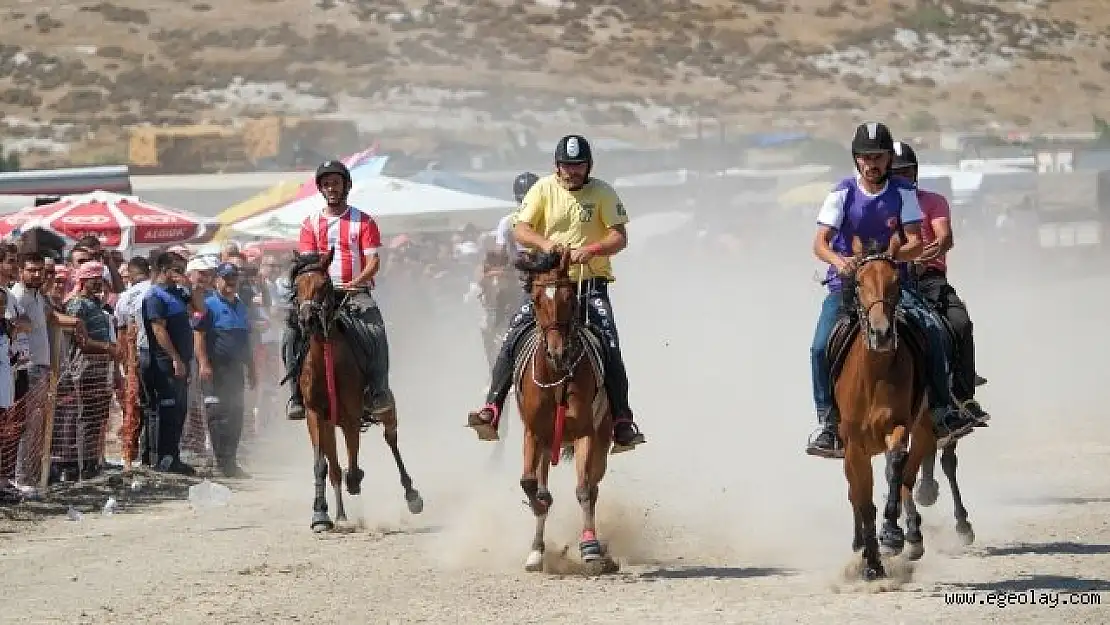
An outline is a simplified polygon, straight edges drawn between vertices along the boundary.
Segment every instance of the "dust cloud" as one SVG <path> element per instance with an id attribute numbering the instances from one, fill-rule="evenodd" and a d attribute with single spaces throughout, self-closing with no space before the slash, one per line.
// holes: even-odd
<path id="1" fill-rule="evenodd" d="M 612 457 L 599 502 L 599 536 L 621 564 L 681 567 L 762 567 L 813 572 L 833 580 L 857 559 L 851 552 L 852 516 L 840 463 L 806 456 L 802 448 L 815 423 L 811 400 L 808 350 L 823 290 L 814 275 L 822 267 L 811 257 L 812 216 L 753 220 L 735 252 L 718 245 L 715 233 L 698 237 L 699 219 L 663 213 L 641 215 L 631 205 L 630 248 L 616 259 L 612 296 L 630 378 L 632 406 L 649 442 L 634 452 Z M 1029 463 L 1107 436 L 1100 385 L 1110 335 L 1099 327 L 1106 283 L 1098 277 L 1066 278 L 1066 273 L 1008 261 L 1038 253 L 1034 248 L 995 252 L 988 233 L 957 229 L 957 248 L 949 257 L 951 281 L 968 303 L 975 325 L 980 373 L 991 381 L 978 395 L 995 420 L 960 443 L 959 477 L 979 540 L 1005 540 L 1008 532 L 1036 512 L 1032 506 L 1015 513 L 1014 503 L 1075 491 L 1078 483 L 1066 470 L 1029 473 Z M 507 411 L 508 431 L 502 444 L 483 443 L 464 427 L 466 412 L 480 405 L 488 377 L 477 328 L 478 313 L 453 292 L 423 303 L 382 296 L 383 313 L 391 326 L 392 377 L 399 404 L 402 452 L 428 507 L 419 518 L 407 514 L 393 464 L 376 429 L 363 437 L 366 494 L 355 505 L 368 528 L 384 532 L 422 529 L 432 534 L 422 545 L 427 565 L 448 570 L 520 571 L 529 547 L 534 522 L 520 489 L 520 425 L 514 406 Z M 955 535 L 947 484 L 938 464 L 941 498 L 935 506 L 923 508 L 926 553 L 913 576 L 924 580 L 944 578 L 942 555 L 966 552 Z M 553 506 L 546 537 L 556 553 L 568 544 L 575 553 L 580 514 L 573 490 L 573 464 L 552 469 Z M 298 490 L 307 520 L 311 462 L 305 439 L 298 450 L 284 452 L 283 465 L 302 467 L 285 491 Z M 875 460 L 877 484 L 881 484 L 882 458 Z M 903 583 L 913 569 L 903 567 Z"/>

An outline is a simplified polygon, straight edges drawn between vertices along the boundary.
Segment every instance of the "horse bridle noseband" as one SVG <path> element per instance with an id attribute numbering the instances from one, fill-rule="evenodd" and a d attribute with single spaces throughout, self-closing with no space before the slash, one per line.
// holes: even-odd
<path id="1" fill-rule="evenodd" d="M 875 306 L 881 304 L 889 304 L 892 310 L 891 319 L 894 345 L 897 346 L 898 337 L 897 326 L 893 317 L 901 298 L 901 289 L 892 297 L 878 299 L 864 306 L 859 291 L 859 283 L 856 277 L 861 269 L 867 264 L 873 262 L 880 262 L 889 263 L 897 273 L 899 264 L 891 254 L 885 252 L 875 254 L 865 255 L 857 264 L 851 276 L 855 308 L 860 318 L 861 330 L 867 335 L 871 329 L 869 317 L 870 310 Z"/>

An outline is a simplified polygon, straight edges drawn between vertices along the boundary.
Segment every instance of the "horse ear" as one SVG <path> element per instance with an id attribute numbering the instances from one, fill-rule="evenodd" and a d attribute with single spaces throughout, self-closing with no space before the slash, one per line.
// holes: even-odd
<path id="1" fill-rule="evenodd" d="M 855 256 L 862 256 L 864 251 L 862 241 L 858 235 L 853 237 L 851 243 L 852 254 Z"/>
<path id="2" fill-rule="evenodd" d="M 893 257 L 897 255 L 897 253 L 903 245 L 901 237 L 897 234 L 895 235 L 891 237 L 888 245 L 887 254 Z"/>
<path id="3" fill-rule="evenodd" d="M 561 253 L 559 267 L 560 273 L 568 273 L 571 262 L 571 253 L 569 248 L 562 248 Z"/>

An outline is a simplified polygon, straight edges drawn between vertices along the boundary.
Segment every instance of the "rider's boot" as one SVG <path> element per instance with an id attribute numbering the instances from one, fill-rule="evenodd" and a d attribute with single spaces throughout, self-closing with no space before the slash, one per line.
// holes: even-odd
<path id="1" fill-rule="evenodd" d="M 942 404 L 931 409 L 934 433 L 937 447 L 942 448 L 946 447 L 957 440 L 965 436 L 973 430 L 977 423 L 976 421 L 964 414 L 949 402 L 943 402 Z"/>
<path id="2" fill-rule="evenodd" d="M 305 411 L 299 385 L 300 371 L 296 350 L 299 340 L 299 327 L 291 317 L 282 335 L 282 355 L 286 370 L 286 379 L 290 387 L 290 397 L 287 407 L 287 418 L 291 420 L 300 420 L 305 418 Z"/>
<path id="3" fill-rule="evenodd" d="M 976 374 L 975 377 L 975 387 L 983 386 L 988 384 L 988 380 L 980 375 Z"/>
<path id="4" fill-rule="evenodd" d="M 605 387 L 613 417 L 613 442 L 611 453 L 619 453 L 631 450 L 647 441 L 632 418 L 633 414 L 629 406 L 627 373 L 618 347 L 611 347 L 609 351 L 608 363 Z"/>
<path id="5" fill-rule="evenodd" d="M 818 409 L 818 419 L 820 426 L 811 436 L 805 452 L 810 455 L 826 458 L 844 458 L 844 447 L 838 431 L 839 421 L 839 414 L 836 407 Z"/>
<path id="6" fill-rule="evenodd" d="M 985 411 L 974 397 L 958 402 L 958 407 L 961 413 L 975 422 L 975 427 L 985 427 L 992 416 Z"/>
<path id="7" fill-rule="evenodd" d="M 477 411 L 469 412 L 467 425 L 476 431 L 480 440 L 494 441 L 499 439 L 497 428 L 504 404 L 512 385 L 513 355 L 515 345 L 528 324 L 523 324 L 519 327 L 511 329 L 508 335 L 502 344 L 492 370 L 491 381 L 484 406 Z"/>

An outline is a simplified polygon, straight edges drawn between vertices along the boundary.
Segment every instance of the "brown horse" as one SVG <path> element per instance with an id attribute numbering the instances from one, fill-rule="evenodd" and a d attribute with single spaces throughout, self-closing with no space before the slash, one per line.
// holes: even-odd
<path id="1" fill-rule="evenodd" d="M 928 410 L 923 359 L 925 341 L 895 316 L 902 289 L 894 256 L 902 243 L 896 235 L 886 251 L 873 248 L 864 251 L 858 238 L 853 239 L 853 252 L 857 261 L 852 282 L 859 327 L 849 347 L 835 385 L 835 397 L 841 413 L 840 433 L 845 446 L 844 467 L 854 514 L 853 551 L 863 550 L 864 578 L 871 580 L 885 576 L 876 535 L 876 508 L 873 502 L 873 475 L 871 459 L 882 452 L 887 456 L 888 495 L 884 511 L 883 548 L 888 553 L 900 553 L 906 541 L 910 543 L 909 559 L 918 559 L 924 553 L 921 520 L 912 497 L 914 482 L 923 457 L 936 451 L 937 444 Z M 904 535 L 899 524 L 901 506 L 905 506 L 908 532 Z"/>
<path id="2" fill-rule="evenodd" d="M 485 270 L 479 282 L 480 298 L 484 312 L 482 333 L 488 364 L 492 367 L 497 355 L 510 318 L 518 306 L 520 297 L 519 282 L 507 266 L 491 266 Z"/>
<path id="3" fill-rule="evenodd" d="M 358 466 L 358 458 L 366 381 L 357 357 L 342 325 L 338 323 L 342 293 L 335 289 L 327 270 L 335 253 L 332 248 L 326 255 L 310 254 L 296 256 L 289 276 L 294 292 L 298 323 L 308 344 L 299 379 L 314 456 L 315 493 L 311 528 L 316 532 L 332 530 L 334 526 L 328 514 L 325 479 L 331 481 L 336 501 L 336 520 L 347 520 L 342 494 L 340 467 L 337 450 L 337 428 L 342 430 L 347 449 L 346 487 L 349 494 L 360 495 L 364 471 Z M 394 457 L 410 512 L 417 514 L 423 510 L 423 502 L 404 466 L 397 444 L 396 408 L 378 418 L 384 429 L 384 437 Z"/>
<path id="4" fill-rule="evenodd" d="M 610 566 L 596 532 L 595 512 L 600 483 L 605 475 L 612 436 L 612 419 L 603 383 L 603 361 L 597 336 L 587 326 L 576 283 L 569 278 L 570 254 L 568 249 L 556 247 L 553 252 L 520 258 L 515 266 L 533 276 L 530 292 L 537 328 L 524 339 L 516 357 L 515 381 L 518 392 L 518 407 L 523 425 L 523 472 L 520 482 L 536 520 L 535 534 L 525 567 L 529 571 L 542 571 L 545 546 L 545 524 L 553 499 L 548 487 L 549 466 L 557 465 L 560 457 L 574 458 L 577 477 L 576 494 L 584 519 L 578 548 L 583 561 L 601 571 Z"/>

